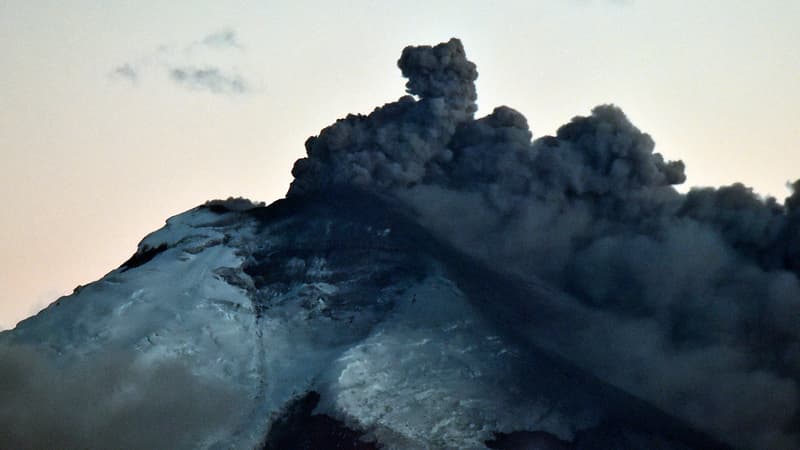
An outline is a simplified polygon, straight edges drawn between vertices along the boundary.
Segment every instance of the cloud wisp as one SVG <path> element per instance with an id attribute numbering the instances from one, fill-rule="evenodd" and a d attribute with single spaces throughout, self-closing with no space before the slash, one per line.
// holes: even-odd
<path id="1" fill-rule="evenodd" d="M 136 83 L 139 78 L 139 74 L 137 70 L 130 64 L 126 63 L 116 67 L 112 71 L 110 75 L 113 79 L 123 79 L 127 81 L 132 83 Z"/>
<path id="2" fill-rule="evenodd" d="M 171 68 L 169 73 L 171 80 L 178 84 L 193 90 L 202 90 L 217 94 L 242 94 L 248 92 L 249 86 L 245 79 L 241 75 L 234 73 L 225 73 L 216 67 L 205 67 L 201 68 L 188 66 Z"/>
<path id="3" fill-rule="evenodd" d="M 161 46 L 157 50 L 138 60 L 121 64 L 111 70 L 110 77 L 115 80 L 124 80 L 136 85 L 148 74 L 156 73 L 164 77 L 175 85 L 192 92 L 205 92 L 218 95 L 240 95 L 253 92 L 252 83 L 234 66 L 217 62 L 221 53 L 240 52 L 244 49 L 235 31 L 227 29 L 209 35 L 185 45 L 173 46 Z"/>
<path id="4" fill-rule="evenodd" d="M 239 41 L 235 31 L 228 29 L 213 33 L 204 37 L 198 44 L 211 48 L 222 49 L 228 49 L 232 48 L 237 49 L 242 49 L 244 48 Z"/>

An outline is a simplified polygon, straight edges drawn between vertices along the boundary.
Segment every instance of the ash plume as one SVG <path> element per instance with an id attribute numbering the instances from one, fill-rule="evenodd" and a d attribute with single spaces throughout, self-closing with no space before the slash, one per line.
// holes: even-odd
<path id="1" fill-rule="evenodd" d="M 617 106 L 602 105 L 560 127 L 555 135 L 533 139 L 525 116 L 503 105 L 485 117 L 475 119 L 477 71 L 457 39 L 436 46 L 406 47 L 397 65 L 407 79 L 407 95 L 366 115 L 348 115 L 306 142 L 307 157 L 296 161 L 288 196 L 300 196 L 346 184 L 380 192 L 417 211 L 420 221 L 460 249 L 502 270 L 533 281 L 541 280 L 567 293 L 561 306 L 575 313 L 550 326 L 570 330 L 555 341 L 531 323 L 529 333 L 533 341 L 556 351 L 594 373 L 741 448 L 799 448 L 798 383 L 800 376 L 800 281 L 800 180 L 783 204 L 771 198 L 763 199 L 742 184 L 679 193 L 673 186 L 685 182 L 684 164 L 655 153 L 653 138 L 637 129 Z"/>

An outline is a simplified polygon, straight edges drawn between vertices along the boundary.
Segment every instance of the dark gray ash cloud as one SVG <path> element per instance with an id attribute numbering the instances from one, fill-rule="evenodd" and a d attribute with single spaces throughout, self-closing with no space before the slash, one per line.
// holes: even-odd
<path id="1" fill-rule="evenodd" d="M 208 51 L 224 52 L 244 49 L 234 30 L 226 29 L 208 35 L 187 45 L 175 46 L 162 46 L 156 51 L 144 58 L 117 66 L 111 72 L 112 79 L 124 79 L 136 84 L 147 73 L 163 74 L 177 86 L 192 91 L 201 91 L 221 95 L 239 95 L 252 92 L 252 84 L 237 68 L 213 63 L 214 57 Z"/>
<path id="2" fill-rule="evenodd" d="M 556 306 L 572 312 L 547 327 L 569 330 L 555 338 L 533 322 L 527 332 L 534 342 L 556 351 L 607 380 L 646 399 L 741 448 L 800 448 L 800 326 L 800 181 L 793 185 L 794 192 L 784 203 L 760 197 L 742 184 L 680 193 L 673 186 L 685 182 L 684 164 L 656 153 L 653 139 L 634 126 L 618 106 L 602 105 L 560 127 L 555 135 L 533 139 L 525 116 L 503 105 L 485 117 L 474 119 L 476 66 L 467 60 L 461 43 L 454 39 L 436 46 L 407 47 L 398 62 L 409 94 L 366 115 L 348 115 L 306 141 L 307 157 L 296 161 L 288 196 L 301 196 L 344 183 L 384 193 L 417 211 L 420 221 L 465 252 L 489 262 L 491 266 L 536 282 L 540 280 L 567 293 Z"/>

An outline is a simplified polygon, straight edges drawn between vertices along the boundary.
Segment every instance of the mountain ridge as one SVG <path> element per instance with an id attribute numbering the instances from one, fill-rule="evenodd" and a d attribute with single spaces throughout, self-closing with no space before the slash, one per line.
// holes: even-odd
<path id="1" fill-rule="evenodd" d="M 171 218 L 165 228 L 144 238 L 134 260 L 73 295 L 82 298 L 112 281 L 135 274 L 149 275 L 193 263 L 204 254 L 238 241 L 233 252 L 241 263 L 221 271 L 215 258 L 202 272 L 240 293 L 240 302 L 208 296 L 191 308 L 212 304 L 227 314 L 246 314 L 252 351 L 256 356 L 251 369 L 234 369 L 241 364 L 221 350 L 238 347 L 232 343 L 195 346 L 193 352 L 208 356 L 189 365 L 190 370 L 211 373 L 249 389 L 249 409 L 227 439 L 252 445 L 266 438 L 292 401 L 315 390 L 321 398 L 313 416 L 328 417 L 345 425 L 344 442 L 360 435 L 387 448 L 472 448 L 480 442 L 503 442 L 503 436 L 529 432 L 547 433 L 569 448 L 630 448 L 638 442 L 659 442 L 659 435 L 695 444 L 695 448 L 726 448 L 714 440 L 666 414 L 580 370 L 557 355 L 540 349 L 520 329 L 526 320 L 516 315 L 510 294 L 525 297 L 524 281 L 497 274 L 438 239 L 413 220 L 413 213 L 386 197 L 347 187 L 305 197 L 280 200 L 268 206 L 236 211 L 227 210 L 224 203 L 197 207 Z M 159 348 L 159 336 L 184 330 L 187 339 L 197 339 L 197 330 L 181 326 L 183 311 L 161 323 L 155 315 L 134 326 L 134 358 L 170 351 L 173 340 Z M 432 390 L 459 404 L 470 400 L 484 406 L 441 410 L 425 402 L 393 418 L 374 411 Z M 366 372 L 407 382 L 405 394 L 390 394 L 384 387 L 353 404 L 351 398 L 371 391 L 369 378 L 351 374 L 353 363 L 375 365 Z M 437 420 L 450 415 L 471 420 L 491 420 L 472 432 L 466 424 L 435 431 L 424 422 L 406 429 L 399 423 L 425 411 Z M 23 341 L 35 342 L 38 332 L 24 332 L 82 299 L 62 298 L 3 337 L 23 334 Z M 135 309 L 138 289 L 115 301 L 135 303 L 109 316 L 93 317 L 106 332 L 124 324 L 116 316 Z M 412 359 L 406 364 L 366 352 L 373 344 L 390 348 Z M 506 408 L 535 411 L 527 417 L 540 427 L 525 427 L 500 412 Z M 215 371 L 210 357 L 227 359 L 227 369 L 252 374 L 242 378 Z M 508 396 L 508 389 L 518 389 L 516 406 L 492 395 Z M 358 388 L 347 388 L 346 376 L 356 376 Z M 280 344 L 296 350 L 274 350 Z M 60 350 L 68 353 L 69 337 Z M 188 217 L 198 225 L 188 228 Z M 277 368 L 287 367 L 285 377 Z M 475 346 L 462 357 L 458 353 Z M 286 359 L 301 356 L 298 363 Z M 224 333 L 229 324 L 214 333 Z"/>

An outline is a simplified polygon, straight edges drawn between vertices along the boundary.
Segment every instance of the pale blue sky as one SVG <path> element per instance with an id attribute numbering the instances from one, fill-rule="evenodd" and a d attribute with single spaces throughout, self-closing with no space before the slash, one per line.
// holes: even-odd
<path id="1" fill-rule="evenodd" d="M 212 198 L 241 195 L 269 202 L 282 196 L 289 184 L 291 163 L 303 154 L 304 139 L 348 112 L 366 112 L 403 94 L 403 82 L 395 63 L 404 45 L 434 44 L 454 36 L 461 38 L 480 75 L 477 83 L 481 115 L 504 103 L 525 113 L 536 136 L 552 133 L 562 123 L 600 103 L 620 104 L 635 124 L 655 138 L 658 152 L 686 162 L 690 185 L 717 185 L 740 181 L 783 199 L 786 181 L 800 177 L 800 111 L 800 1 L 682 1 L 606 0 L 351 2 L 188 1 L 163 2 L 0 0 L 0 200 L 5 206 L 0 222 L 0 329 L 9 327 L 76 286 L 96 279 L 125 260 L 145 234 L 159 227 L 165 218 Z M 113 70 L 125 65 L 137 76 L 115 74 Z"/>

